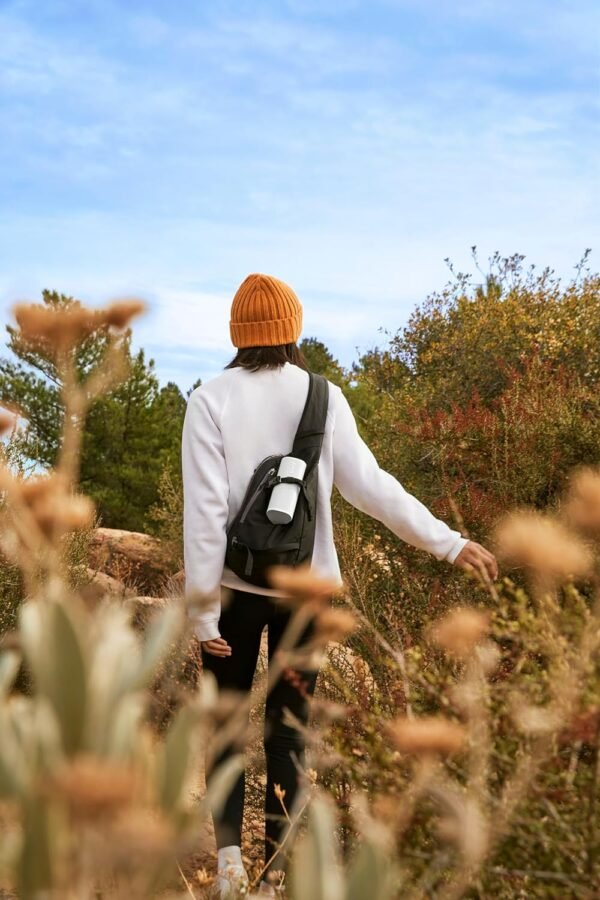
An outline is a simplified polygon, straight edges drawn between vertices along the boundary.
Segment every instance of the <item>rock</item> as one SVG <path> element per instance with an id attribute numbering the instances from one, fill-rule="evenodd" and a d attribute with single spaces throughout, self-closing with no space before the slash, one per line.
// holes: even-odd
<path id="1" fill-rule="evenodd" d="M 87 572 L 89 579 L 89 585 L 95 585 L 103 594 L 118 595 L 125 595 L 128 590 L 125 586 L 122 581 L 109 575 L 104 572 L 88 567 Z"/>
<path id="2" fill-rule="evenodd" d="M 123 582 L 103 572 L 87 567 L 86 572 L 87 581 L 79 584 L 79 594 L 91 610 L 107 596 L 113 599 L 123 600 L 132 593 L 131 589 L 126 588 Z"/>
<path id="3" fill-rule="evenodd" d="M 169 601 L 165 598 L 139 595 L 126 597 L 123 604 L 130 609 L 132 613 L 131 621 L 134 627 L 144 630 L 147 625 L 154 614 L 165 607 Z"/>
<path id="4" fill-rule="evenodd" d="M 126 587 L 135 589 L 140 594 L 158 595 L 163 593 L 165 582 L 172 577 L 172 561 L 162 542 L 158 538 L 142 533 L 110 528 L 97 528 L 93 535 L 89 552 L 89 564 L 92 569 L 98 570 L 123 583 Z"/>

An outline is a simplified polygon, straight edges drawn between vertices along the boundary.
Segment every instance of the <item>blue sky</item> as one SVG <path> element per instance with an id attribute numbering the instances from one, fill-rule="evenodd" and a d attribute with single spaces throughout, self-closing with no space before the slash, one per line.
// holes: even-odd
<path id="1" fill-rule="evenodd" d="M 234 354 L 228 331 L 229 304 L 238 285 L 250 271 L 268 272 L 291 283 L 304 304 L 304 335 L 321 338 L 345 366 L 402 326 L 416 303 L 447 280 L 446 256 L 462 271 L 473 271 L 468 248 L 475 243 L 484 261 L 493 251 L 525 253 L 528 262 L 551 266 L 567 278 L 586 246 L 598 251 L 598 114 L 600 17 L 597 4 L 589 0 L 435 0 L 178 0 L 174 3 L 133 0 L 20 0 L 0 3 L 0 300 L 5 322 L 14 299 L 37 300 L 44 286 L 96 303 L 132 293 L 148 300 L 149 312 L 135 330 L 135 340 L 155 359 L 161 381 L 175 380 L 185 391 L 197 377 L 212 378 Z"/>

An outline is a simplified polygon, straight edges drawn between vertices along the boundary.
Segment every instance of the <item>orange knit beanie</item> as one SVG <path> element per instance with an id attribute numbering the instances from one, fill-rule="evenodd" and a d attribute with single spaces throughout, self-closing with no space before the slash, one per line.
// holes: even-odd
<path id="1" fill-rule="evenodd" d="M 257 346 L 272 346 L 296 342 L 302 330 L 303 307 L 292 289 L 282 281 L 272 276 L 257 273 L 248 275 L 239 287 L 232 301 L 230 321 L 230 334 L 232 342 L 238 348 Z"/>

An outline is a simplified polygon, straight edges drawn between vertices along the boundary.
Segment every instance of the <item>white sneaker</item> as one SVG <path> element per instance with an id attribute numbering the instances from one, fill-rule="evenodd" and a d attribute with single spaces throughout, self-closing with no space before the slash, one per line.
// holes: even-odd
<path id="1" fill-rule="evenodd" d="M 258 891 L 258 896 L 272 897 L 276 898 L 276 894 L 274 886 L 263 880 L 261 880 Z"/>

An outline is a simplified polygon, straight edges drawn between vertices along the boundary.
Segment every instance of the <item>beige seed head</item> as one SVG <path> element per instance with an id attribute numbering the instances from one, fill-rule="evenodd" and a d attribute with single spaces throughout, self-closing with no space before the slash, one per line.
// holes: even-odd
<path id="1" fill-rule="evenodd" d="M 111 303 L 103 312 L 103 317 L 106 324 L 121 329 L 127 327 L 132 319 L 146 311 L 146 304 L 141 300 L 132 298 Z"/>
<path id="2" fill-rule="evenodd" d="M 600 467 L 583 467 L 574 472 L 569 481 L 565 502 L 562 511 L 567 521 L 576 527 L 591 531 L 600 531 Z"/>
<path id="3" fill-rule="evenodd" d="M 522 697 L 516 697 L 512 703 L 512 717 L 518 729 L 525 734 L 536 735 L 551 733 L 559 730 L 562 723 L 562 717 L 559 711 L 546 707 L 529 704 Z"/>
<path id="4" fill-rule="evenodd" d="M 68 306 L 52 308 L 39 304 L 16 304 L 13 308 L 13 314 L 20 328 L 21 336 L 28 342 L 35 344 L 44 341 L 56 350 L 63 350 L 77 343 L 92 333 L 100 324 L 98 312 L 84 307 L 77 300 Z"/>
<path id="5" fill-rule="evenodd" d="M 477 646 L 476 651 L 476 655 L 481 665 L 483 672 L 489 676 L 496 670 L 501 660 L 501 653 L 497 645 L 490 641 L 487 641 Z"/>
<path id="6" fill-rule="evenodd" d="M 465 729 L 460 725 L 449 720 L 434 716 L 412 719 L 401 717 L 391 721 L 387 727 L 392 741 L 396 748 L 404 753 L 414 755 L 439 755 L 446 756 L 460 751 L 465 743 L 466 735 Z"/>
<path id="7" fill-rule="evenodd" d="M 288 605 L 296 605 L 306 602 L 311 602 L 317 605 L 323 604 L 333 595 L 341 590 L 339 583 L 330 578 L 324 578 L 312 572 L 310 563 L 303 563 L 297 567 L 278 565 L 269 567 L 266 573 L 268 581 L 273 587 L 286 592 L 287 596 L 283 598 L 274 598 Z"/>
<path id="8" fill-rule="evenodd" d="M 489 631 L 490 621 L 489 613 L 477 609 L 457 607 L 435 623 L 430 630 L 432 641 L 455 657 L 464 658 L 468 656 Z"/>
<path id="9" fill-rule="evenodd" d="M 589 574 L 594 559 L 587 547 L 570 531 L 558 521 L 535 511 L 526 509 L 508 514 L 497 526 L 495 535 L 498 547 L 498 554 L 505 559 L 524 566 L 537 572 L 563 580 L 573 576 L 583 576 Z"/>
<path id="10" fill-rule="evenodd" d="M 315 636 L 318 642 L 341 641 L 357 630 L 359 626 L 359 622 L 354 614 L 348 610 L 336 608 L 325 608 L 319 612 L 315 620 Z"/>
<path id="11" fill-rule="evenodd" d="M 76 495 L 58 499 L 53 511 L 56 522 L 58 526 L 67 531 L 74 530 L 80 530 L 88 528 L 93 524 L 95 513 L 95 506 L 89 497 L 82 495 Z"/>
<path id="12" fill-rule="evenodd" d="M 131 769 L 123 765 L 83 755 L 69 762 L 48 780 L 43 787 L 44 792 L 61 798 L 65 803 L 74 817 L 83 820 L 97 819 L 115 815 L 132 803 L 138 786 L 138 781 Z"/>
<path id="13" fill-rule="evenodd" d="M 51 494 L 56 494 L 65 490 L 66 484 L 65 480 L 55 470 L 47 474 L 32 476 L 21 480 L 20 485 L 22 499 L 29 505 L 33 506 L 39 501 Z"/>
<path id="14" fill-rule="evenodd" d="M 47 475 L 32 476 L 20 482 L 22 498 L 29 507 L 40 529 L 48 535 L 57 531 L 65 531 L 83 529 L 89 527 L 93 524 L 95 509 L 93 502 L 85 495 L 73 495 L 68 488 L 65 478 L 59 473 L 55 471 Z"/>

